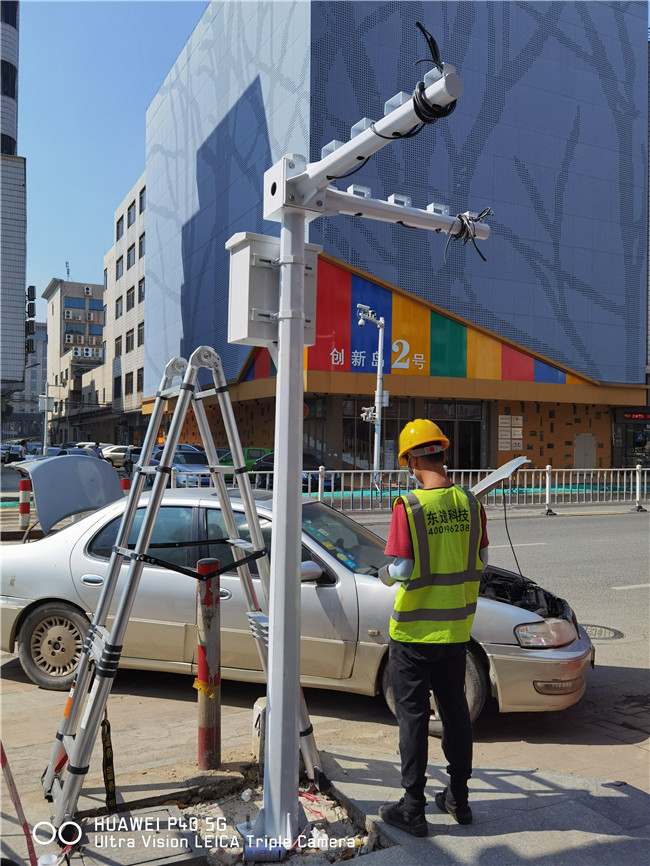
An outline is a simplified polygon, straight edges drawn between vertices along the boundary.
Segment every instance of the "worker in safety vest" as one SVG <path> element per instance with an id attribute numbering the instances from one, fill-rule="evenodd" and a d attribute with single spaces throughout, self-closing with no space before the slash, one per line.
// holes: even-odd
<path id="1" fill-rule="evenodd" d="M 418 487 L 395 500 L 385 552 L 396 560 L 379 570 L 379 577 L 388 587 L 400 582 L 389 627 L 389 663 L 398 726 L 404 796 L 399 802 L 380 807 L 380 817 L 390 824 L 416 836 L 426 836 L 425 795 L 431 689 L 443 727 L 442 748 L 448 763 L 449 785 L 434 796 L 438 808 L 451 814 L 458 823 L 469 824 L 472 820 L 467 783 L 472 771 L 472 725 L 464 690 L 466 652 L 477 601 L 482 566 L 487 564 L 487 535 L 484 509 L 472 493 L 452 483 L 445 470 L 444 460 L 449 441 L 436 423 L 418 418 L 405 426 L 399 437 L 399 464 L 408 467 Z"/>

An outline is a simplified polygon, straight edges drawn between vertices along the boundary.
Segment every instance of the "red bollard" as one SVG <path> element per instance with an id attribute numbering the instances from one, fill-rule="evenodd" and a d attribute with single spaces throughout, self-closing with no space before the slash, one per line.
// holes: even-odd
<path id="1" fill-rule="evenodd" d="M 122 489 L 125 495 L 127 494 L 131 487 L 131 482 L 130 478 L 121 478 L 120 480 Z"/>
<path id="2" fill-rule="evenodd" d="M 30 511 L 31 485 L 31 480 L 27 479 L 21 479 L 19 482 L 19 529 L 27 529 L 29 525 Z"/>
<path id="3" fill-rule="evenodd" d="M 197 660 L 198 674 L 193 686 L 198 690 L 198 765 L 200 769 L 219 769 L 221 762 L 221 680 L 220 657 L 220 579 L 218 575 L 206 580 L 199 580 L 197 590 L 198 655 Z M 219 560 L 210 558 L 200 560 L 197 564 L 197 573 L 206 574 L 219 568 Z"/>

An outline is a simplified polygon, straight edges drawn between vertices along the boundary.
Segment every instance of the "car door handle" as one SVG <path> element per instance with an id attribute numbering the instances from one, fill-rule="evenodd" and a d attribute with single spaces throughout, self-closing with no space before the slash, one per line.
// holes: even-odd
<path id="1" fill-rule="evenodd" d="M 81 581 L 84 585 L 91 586 L 102 586 L 104 583 L 104 578 L 98 575 L 90 574 L 86 574 L 81 577 Z"/>

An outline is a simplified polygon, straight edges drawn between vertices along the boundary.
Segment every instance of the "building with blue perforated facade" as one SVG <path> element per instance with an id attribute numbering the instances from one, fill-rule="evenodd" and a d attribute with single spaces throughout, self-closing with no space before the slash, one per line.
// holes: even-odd
<path id="1" fill-rule="evenodd" d="M 412 91 L 431 64 L 414 62 L 430 56 L 416 21 L 436 37 L 443 61 L 455 66 L 465 89 L 451 116 L 381 150 L 351 178 L 331 181 L 342 190 L 352 183 L 371 188 L 373 199 L 406 194 L 416 208 L 442 202 L 452 214 L 491 207 L 491 237 L 475 249 L 431 232 L 344 216 L 313 220 L 308 240 L 323 247 L 327 268 L 319 265 L 317 343 L 307 354 L 305 447 L 337 465 L 364 465 L 373 429 L 359 418 L 359 405 L 370 405 L 375 383 L 371 355 L 360 355 L 345 327 L 328 319 L 328 310 L 353 308 L 364 292 L 381 292 L 390 315 L 391 343 L 383 367 L 392 400 L 385 417 L 386 460 L 400 422 L 420 413 L 446 422 L 455 440 L 473 443 L 455 453 L 456 465 L 487 466 L 519 452 L 539 464 L 605 466 L 643 458 L 650 439 L 650 411 L 646 412 L 648 359 L 647 203 L 648 85 L 647 4 L 639 2 L 370 2 L 211 2 L 147 111 L 147 294 L 144 392 L 154 393 L 168 359 L 204 344 L 216 347 L 250 429 L 251 445 L 272 444 L 273 369 L 254 349 L 227 343 L 229 258 L 225 243 L 236 231 L 278 235 L 279 225 L 262 219 L 263 173 L 285 154 L 296 153 L 316 162 L 328 141 L 347 141 L 357 120 L 381 118 L 386 100 L 401 91 Z M 506 441 L 499 433 L 507 426 L 522 432 Z M 259 406 L 267 408 L 262 426 L 254 420 Z"/>

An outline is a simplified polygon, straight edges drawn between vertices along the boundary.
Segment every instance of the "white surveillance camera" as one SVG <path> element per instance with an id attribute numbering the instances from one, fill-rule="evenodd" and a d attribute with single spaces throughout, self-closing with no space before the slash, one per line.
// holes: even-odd
<path id="1" fill-rule="evenodd" d="M 360 318 L 358 321 L 358 323 L 359 327 L 363 327 L 365 323 L 364 324 L 364 320 Z"/>

